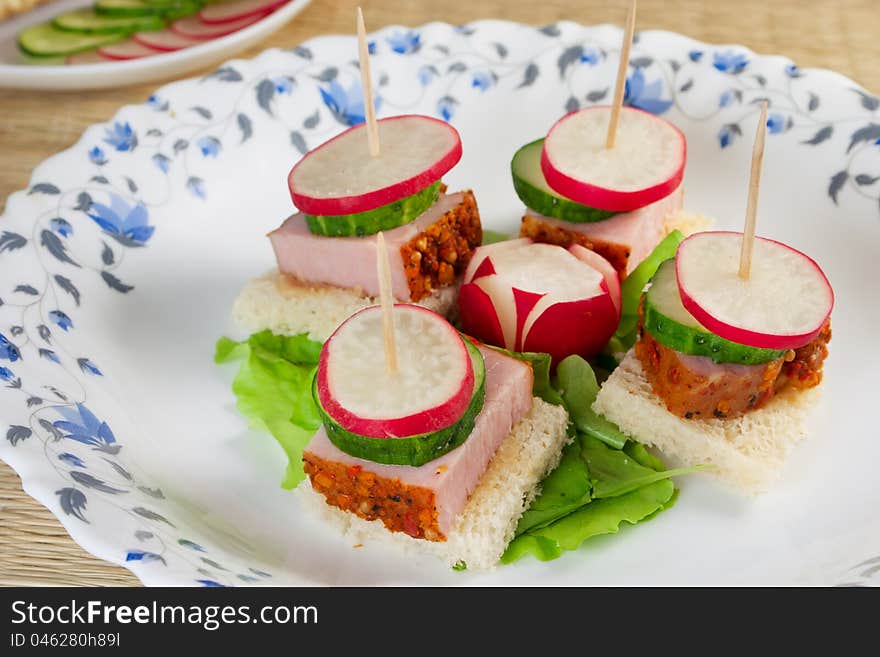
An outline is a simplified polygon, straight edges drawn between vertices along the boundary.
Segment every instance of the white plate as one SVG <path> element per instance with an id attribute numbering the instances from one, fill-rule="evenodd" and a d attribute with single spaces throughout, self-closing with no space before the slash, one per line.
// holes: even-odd
<path id="1" fill-rule="evenodd" d="M 822 405 L 817 409 L 811 438 L 797 448 L 777 489 L 754 500 L 741 497 L 704 476 L 685 477 L 678 505 L 651 522 L 596 540 L 550 564 L 527 559 L 487 574 L 453 573 L 433 560 L 408 560 L 378 545 L 355 549 L 331 529 L 307 518 L 279 484 L 287 461 L 270 436 L 249 430 L 235 410 L 230 384 L 234 368 L 212 365 L 213 342 L 227 331 L 232 300 L 246 280 L 274 265 L 266 233 L 292 211 L 285 175 L 302 150 L 318 144 L 362 115 L 354 38 L 321 37 L 290 51 L 271 50 L 250 61 L 233 60 L 208 76 L 165 85 L 145 105 L 124 107 L 108 124 L 92 126 L 75 146 L 37 167 L 30 188 L 9 198 L 0 236 L 0 331 L 22 354 L 11 362 L 9 344 L 0 353 L 0 415 L 7 425 L 0 456 L 20 473 L 26 491 L 56 513 L 75 540 L 100 558 L 125 565 L 147 584 L 319 583 L 324 584 L 828 584 L 877 581 L 880 550 L 876 373 L 879 367 L 875 333 L 880 321 L 874 277 L 880 239 L 880 130 L 877 99 L 836 73 L 798 69 L 782 57 L 761 57 L 739 46 L 711 46 L 668 32 L 642 32 L 633 50 L 629 102 L 670 118 L 688 135 L 687 207 L 716 217 L 719 227 L 739 227 L 744 213 L 749 159 L 759 97 L 772 100 L 758 231 L 801 248 L 822 263 L 837 292 L 833 339 Z M 462 134 L 465 156 L 447 180 L 451 187 L 474 186 L 486 227 L 514 232 L 522 210 L 509 179 L 509 159 L 518 146 L 541 135 L 566 108 L 607 98 L 617 64 L 618 27 L 563 23 L 543 29 L 487 20 L 459 28 L 435 22 L 412 31 L 392 26 L 372 36 L 381 115 L 420 111 L 452 120 Z"/>
<path id="2" fill-rule="evenodd" d="M 59 65 L 36 65 L 23 63 L 17 45 L 17 35 L 24 27 L 47 21 L 62 12 L 94 4 L 94 0 L 60 0 L 0 24 L 0 87 L 62 90 L 108 88 L 168 79 L 223 60 L 261 41 L 279 29 L 309 4 L 310 0 L 292 0 L 265 18 L 234 33 L 177 51 L 139 59 L 73 66 Z"/>

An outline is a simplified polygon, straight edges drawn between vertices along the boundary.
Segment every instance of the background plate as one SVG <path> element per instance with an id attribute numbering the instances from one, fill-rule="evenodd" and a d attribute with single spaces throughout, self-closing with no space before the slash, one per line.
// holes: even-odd
<path id="1" fill-rule="evenodd" d="M 876 396 L 866 376 L 879 365 L 871 337 L 880 317 L 870 273 L 880 240 L 880 125 L 877 99 L 834 72 L 796 69 L 786 58 L 758 56 L 740 46 L 711 46 L 668 32 L 642 32 L 630 61 L 628 103 L 665 116 L 681 127 L 688 136 L 687 207 L 716 217 L 721 228 L 741 224 L 758 98 L 772 101 L 758 231 L 808 252 L 823 265 L 838 294 L 824 402 L 814 417 L 814 435 L 793 454 L 780 487 L 757 499 L 746 499 L 703 477 L 684 478 L 679 505 L 651 523 L 587 543 L 580 551 L 545 565 L 528 559 L 488 574 L 453 573 L 432 560 L 406 560 L 378 545 L 357 549 L 305 515 L 278 485 L 286 462 L 281 451 L 269 436 L 247 430 L 228 387 L 234 370 L 212 365 L 213 343 L 228 327 L 230 304 L 244 282 L 274 264 L 265 234 L 292 211 L 285 176 L 302 152 L 363 118 L 353 37 L 320 37 L 290 51 L 271 50 L 250 61 L 231 61 L 203 78 L 175 82 L 157 91 L 145 105 L 125 107 L 109 123 L 91 127 L 75 146 L 37 167 L 30 188 L 9 198 L 0 237 L 0 380 L 0 415 L 7 424 L 0 456 L 20 473 L 26 491 L 56 513 L 76 541 L 100 557 L 127 566 L 147 584 L 318 583 L 322 584 L 525 583 L 564 584 L 821 584 L 872 581 L 880 561 L 880 496 L 874 471 L 877 432 L 868 411 Z M 435 23 L 413 29 L 390 27 L 372 36 L 380 116 L 416 110 L 451 120 L 463 134 L 464 159 L 446 179 L 451 187 L 474 187 L 487 228 L 515 231 L 521 210 L 509 180 L 509 158 L 518 146 L 541 135 L 564 110 L 607 99 L 616 66 L 619 28 L 562 23 L 540 29 L 506 22 L 482 21 L 461 28 Z"/>
<path id="2" fill-rule="evenodd" d="M 24 27 L 46 21 L 65 11 L 94 4 L 92 0 L 62 0 L 47 5 L 16 18 L 0 23 L 0 87 L 57 90 L 110 88 L 165 79 L 181 75 L 224 59 L 256 44 L 280 28 L 309 4 L 310 0 L 292 0 L 265 18 L 234 33 L 177 51 L 139 59 L 77 66 L 55 65 L 22 65 L 17 43 L 17 35 Z"/>

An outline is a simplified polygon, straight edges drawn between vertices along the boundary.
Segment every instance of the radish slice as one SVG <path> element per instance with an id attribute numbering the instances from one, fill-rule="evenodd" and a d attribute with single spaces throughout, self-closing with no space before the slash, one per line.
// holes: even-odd
<path id="1" fill-rule="evenodd" d="M 216 24 L 208 24 L 203 22 L 195 16 L 188 16 L 177 20 L 170 24 L 170 29 L 174 32 L 189 39 L 208 40 L 221 37 L 237 31 L 257 22 L 269 14 L 267 12 L 243 17 L 237 20 Z"/>
<path id="2" fill-rule="evenodd" d="M 460 136 L 456 130 L 444 121 L 421 115 L 403 115 L 378 120 L 381 154 L 377 157 L 370 156 L 365 124 L 354 126 L 308 153 L 290 171 L 288 182 L 293 203 L 304 213 L 321 216 L 360 213 L 388 204 L 416 193 L 437 181 L 460 160 L 462 152 Z"/>
<path id="3" fill-rule="evenodd" d="M 105 60 L 131 60 L 161 54 L 163 52 L 144 45 L 131 38 L 121 42 L 98 48 L 97 54 Z"/>
<path id="4" fill-rule="evenodd" d="M 830 316 L 834 301 L 833 291 L 825 275 L 816 262 L 804 254 L 780 242 L 756 236 L 753 248 L 750 277 L 744 280 L 738 274 L 742 233 L 713 231 L 694 234 L 680 244 L 676 259 L 676 272 L 682 303 L 698 322 L 718 336 L 737 343 L 759 348 L 778 349 L 795 349 L 808 343 L 818 335 Z"/>
<path id="5" fill-rule="evenodd" d="M 617 212 L 631 211 L 667 197 L 678 187 L 683 177 L 686 158 L 686 141 L 682 132 L 668 121 L 646 112 L 628 107 L 621 108 L 616 145 L 610 150 L 604 147 L 611 110 L 607 105 L 587 108 L 566 115 L 552 126 L 544 142 L 541 159 L 541 167 L 547 182 L 557 193 L 590 207 Z"/>
<path id="6" fill-rule="evenodd" d="M 169 29 L 159 31 L 141 32 L 135 33 L 133 37 L 135 41 L 147 47 L 164 52 L 170 52 L 179 50 L 202 43 L 202 41 L 183 36 Z"/>
<path id="7" fill-rule="evenodd" d="M 372 306 L 353 315 L 341 325 L 326 342 L 319 361 L 316 385 L 320 402 L 327 414 L 345 430 L 364 436 L 378 438 L 404 437 L 437 431 L 450 426 L 461 418 L 469 404 L 474 390 L 474 374 L 473 365 L 461 336 L 445 319 L 430 310 L 410 304 L 396 304 L 395 311 L 399 372 L 391 376 L 386 367 L 381 306 Z"/>
<path id="8" fill-rule="evenodd" d="M 77 65 L 103 63 L 107 62 L 106 58 L 100 56 L 97 50 L 90 50 L 70 55 L 65 58 L 65 64 L 70 65 Z"/>
<path id="9" fill-rule="evenodd" d="M 233 22 L 254 15 L 265 15 L 272 12 L 290 0 L 238 0 L 233 2 L 222 2 L 208 5 L 199 11 L 198 16 L 200 20 L 206 24 L 217 24 Z"/>
<path id="10" fill-rule="evenodd" d="M 525 238 L 478 248 L 464 279 L 459 299 L 460 314 L 465 331 L 486 342 L 517 351 L 537 351 L 550 353 L 556 362 L 572 354 L 590 357 L 602 349 L 616 328 L 620 318 L 620 291 L 616 271 L 600 256 L 583 256 L 577 248 L 567 250 L 559 246 L 535 243 Z"/>

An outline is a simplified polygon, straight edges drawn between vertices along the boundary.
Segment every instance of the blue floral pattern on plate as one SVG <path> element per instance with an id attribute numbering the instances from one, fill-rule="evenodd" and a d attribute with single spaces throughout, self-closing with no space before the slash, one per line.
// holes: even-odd
<path id="1" fill-rule="evenodd" d="M 125 432 L 113 430 L 99 392 L 114 379 L 97 355 L 79 351 L 80 316 L 95 301 L 86 292 L 96 280 L 104 295 L 137 296 L 138 280 L 128 280 L 125 262 L 148 257 L 163 227 L 157 211 L 179 193 L 199 204 L 212 199 L 210 166 L 245 149 L 260 131 L 284 129 L 289 139 L 273 147 L 289 149 L 291 160 L 347 127 L 364 121 L 364 103 L 356 61 L 327 40 L 317 39 L 287 51 L 271 50 L 251 61 L 234 60 L 201 78 L 160 88 L 140 108 L 125 108 L 111 122 L 91 130 L 66 154 L 79 164 L 69 175 L 53 177 L 51 166 L 39 167 L 29 188 L 11 197 L 0 233 L 0 272 L 11 285 L 2 296 L 0 332 L 0 401 L 6 425 L 0 456 L 42 474 L 52 488 L 34 488 L 33 493 L 65 522 L 72 536 L 90 543 L 93 531 L 115 552 L 101 555 L 130 568 L 146 582 L 168 583 L 173 565 L 176 581 L 211 586 L 272 582 L 273 574 L 181 521 L 174 503 L 129 460 Z M 704 124 L 722 158 L 732 151 L 757 116 L 760 100 L 769 101 L 768 138 L 787 140 L 807 154 L 820 153 L 827 166 L 827 202 L 833 207 L 845 194 L 859 197 L 880 212 L 880 99 L 847 81 L 839 82 L 832 100 L 827 87 L 812 86 L 813 73 L 776 58 L 762 58 L 742 48 L 715 47 L 672 34 L 643 32 L 636 37 L 627 77 L 625 104 L 653 113 Z M 416 29 L 388 28 L 371 37 L 376 109 L 387 115 L 424 110 L 450 122 L 477 103 L 494 103 L 502 94 L 555 105 L 555 114 L 610 100 L 610 82 L 617 64 L 620 31 L 563 23 L 537 28 L 491 20 L 457 27 L 435 24 Z M 880 571 L 877 559 L 869 558 L 852 570 L 856 583 L 869 581 Z M 819 109 L 834 101 L 847 106 L 826 117 Z"/>

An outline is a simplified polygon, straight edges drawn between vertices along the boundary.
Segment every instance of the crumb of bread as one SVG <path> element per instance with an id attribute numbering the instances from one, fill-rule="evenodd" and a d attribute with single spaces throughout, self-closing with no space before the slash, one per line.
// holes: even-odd
<path id="1" fill-rule="evenodd" d="M 543 478 L 558 465 L 564 445 L 571 441 L 567 433 L 568 415 L 563 408 L 534 397 L 532 409 L 512 430 L 500 445 L 446 540 L 442 542 L 414 539 L 403 533 L 387 531 L 381 521 L 369 521 L 326 504 L 324 497 L 313 490 L 308 480 L 303 481 L 296 490 L 297 499 L 323 518 L 337 525 L 348 539 L 362 543 L 374 540 L 389 542 L 405 551 L 432 554 L 442 559 L 451 567 L 463 562 L 469 570 L 484 570 L 494 568 L 513 536 L 519 519 L 537 495 Z"/>
<path id="2" fill-rule="evenodd" d="M 682 232 L 686 236 L 710 229 L 714 223 L 712 219 L 702 214 L 690 213 L 683 211 L 679 211 L 665 218 L 664 229 L 667 235 L 676 229 Z"/>
<path id="3" fill-rule="evenodd" d="M 238 295 L 233 307 L 233 318 L 237 324 L 252 332 L 268 329 L 280 334 L 292 335 L 306 332 L 313 340 L 325 341 L 339 325 L 352 314 L 365 307 L 378 304 L 378 298 L 366 296 L 357 290 L 327 286 L 307 286 L 289 284 L 276 270 L 249 281 Z M 457 309 L 456 302 L 457 284 L 436 289 L 431 295 L 423 299 L 418 303 L 450 319 Z"/>
<path id="4" fill-rule="evenodd" d="M 681 465 L 711 464 L 716 467 L 704 471 L 746 492 L 754 494 L 764 491 L 777 480 L 786 457 L 794 445 L 806 436 L 806 416 L 818 399 L 818 387 L 805 390 L 787 390 L 774 397 L 766 406 L 735 418 L 725 419 L 683 419 L 668 412 L 662 401 L 654 392 L 642 369 L 640 362 L 631 350 L 603 385 L 592 409 L 617 424 L 623 432 L 646 445 L 655 447 Z"/>

